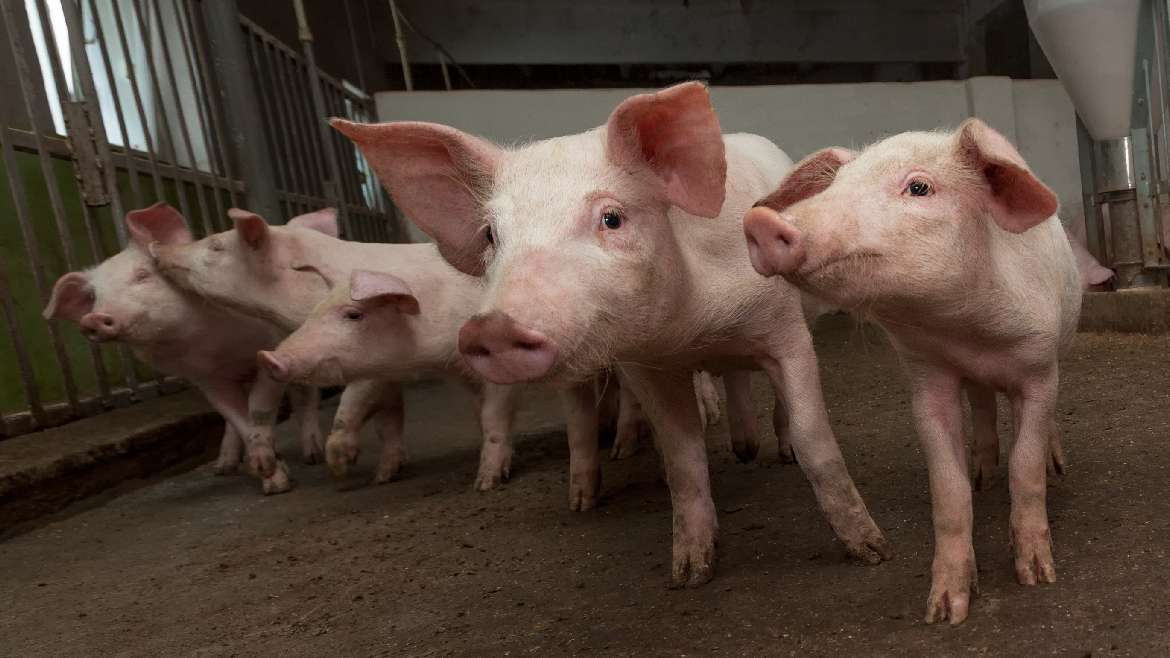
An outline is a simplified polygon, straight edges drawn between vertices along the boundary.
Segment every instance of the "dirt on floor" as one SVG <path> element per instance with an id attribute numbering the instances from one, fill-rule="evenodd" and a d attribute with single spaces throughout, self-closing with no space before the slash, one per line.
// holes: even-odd
<path id="1" fill-rule="evenodd" d="M 719 570 L 715 581 L 696 590 L 669 590 L 671 509 L 655 452 L 648 447 L 629 460 L 604 464 L 604 502 L 591 513 L 566 510 L 566 448 L 563 433 L 520 443 L 510 484 L 490 493 L 472 492 L 478 441 L 469 402 L 458 392 L 435 386 L 419 387 L 408 396 L 408 440 L 414 459 L 399 481 L 377 487 L 351 481 L 341 492 L 322 467 L 296 467 L 297 488 L 286 495 L 264 498 L 248 477 L 213 477 L 208 467 L 158 482 L 0 544 L 0 656 L 126 656 L 607 655 L 1170 655 L 1170 443 L 1170 337 L 1082 334 L 1063 364 L 1060 415 L 1071 470 L 1048 490 L 1059 582 L 1029 589 L 1015 584 L 1007 536 L 1009 501 L 1004 481 L 975 497 L 975 539 L 981 590 L 968 621 L 959 627 L 927 626 L 921 621 L 930 582 L 931 525 L 925 466 L 911 424 L 907 391 L 895 357 L 877 331 L 835 317 L 817 330 L 828 409 L 857 485 L 897 554 L 874 568 L 851 563 L 828 527 L 799 468 L 777 464 L 774 445 L 754 464 L 737 464 L 725 448 L 726 426 L 711 430 L 713 487 L 721 525 Z M 533 429 L 558 418 L 553 397 L 533 391 L 520 424 Z M 767 383 L 756 376 L 758 420 L 766 428 L 771 414 Z M 361 462 L 372 471 L 372 444 Z"/>

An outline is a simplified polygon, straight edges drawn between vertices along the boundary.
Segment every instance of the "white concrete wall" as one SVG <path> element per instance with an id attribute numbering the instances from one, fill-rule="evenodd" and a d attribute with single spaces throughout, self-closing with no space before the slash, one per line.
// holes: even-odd
<path id="1" fill-rule="evenodd" d="M 713 87 L 713 100 L 725 132 L 745 131 L 761 134 L 777 142 L 794 160 L 830 144 L 856 148 L 896 132 L 953 126 L 970 116 L 979 116 L 1014 141 L 1037 174 L 1059 194 L 1066 220 L 1079 213 L 1082 206 L 1074 108 L 1057 80 L 1012 80 L 1005 78 L 976 78 L 964 81 L 739 87 Z M 378 116 L 381 121 L 419 120 L 443 123 L 505 143 L 521 142 L 586 130 L 603 123 L 617 102 L 641 90 L 629 89 L 592 90 L 408 92 L 377 93 Z"/>

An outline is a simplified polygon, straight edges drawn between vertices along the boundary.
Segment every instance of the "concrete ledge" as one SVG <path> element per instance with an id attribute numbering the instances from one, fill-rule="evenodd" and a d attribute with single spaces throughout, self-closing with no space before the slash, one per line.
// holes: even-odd
<path id="1" fill-rule="evenodd" d="M 1083 301 L 1079 326 L 1080 331 L 1107 331 L 1127 333 L 1161 334 L 1170 333 L 1170 289 L 1156 288 L 1106 292 L 1086 292 Z"/>
<path id="2" fill-rule="evenodd" d="M 192 391 L 163 397 L 50 429 L 0 442 L 0 536 L 29 521 L 59 511 L 71 503 L 134 479 L 148 477 L 181 465 L 194 466 L 215 456 L 223 430 L 222 421 L 198 393 Z"/>

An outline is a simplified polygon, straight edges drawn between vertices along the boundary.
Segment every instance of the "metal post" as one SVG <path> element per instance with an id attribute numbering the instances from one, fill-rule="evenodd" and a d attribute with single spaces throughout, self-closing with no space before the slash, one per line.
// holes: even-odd
<path id="1" fill-rule="evenodd" d="M 275 223 L 283 223 L 274 169 L 266 159 L 270 153 L 254 82 L 249 73 L 249 59 L 245 48 L 236 0 L 218 0 L 202 3 L 209 46 L 208 51 L 218 85 L 211 88 L 220 94 L 226 120 L 228 149 L 236 164 L 234 169 L 246 183 L 245 198 L 248 208 Z"/>
<path id="2" fill-rule="evenodd" d="M 301 41 L 310 86 L 315 118 L 322 144 L 323 153 L 328 163 L 330 179 L 326 197 L 334 200 L 347 238 L 352 238 L 353 232 L 341 187 L 341 178 L 337 154 L 332 138 L 332 130 L 326 121 L 327 117 L 319 72 L 315 60 L 312 44 L 313 38 L 305 14 L 302 0 L 292 0 L 297 17 L 299 37 Z"/>
<path id="3" fill-rule="evenodd" d="M 389 0 L 390 7 L 395 31 L 395 37 L 400 57 L 404 80 L 404 84 L 406 91 L 413 91 L 413 83 L 412 76 L 408 61 L 405 38 L 402 29 L 399 12 L 395 0 Z"/>

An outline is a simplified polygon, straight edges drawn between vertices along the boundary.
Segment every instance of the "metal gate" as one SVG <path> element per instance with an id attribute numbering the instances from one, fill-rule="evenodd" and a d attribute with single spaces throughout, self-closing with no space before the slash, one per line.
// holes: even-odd
<path id="1" fill-rule="evenodd" d="M 372 120 L 374 103 L 360 88 L 322 73 L 313 63 L 310 39 L 299 54 L 235 12 L 234 3 L 188 0 L 0 0 L 0 152 L 6 184 L 0 190 L 0 301 L 6 330 L 0 340 L 0 440 L 176 389 L 180 383 L 150 372 L 123 348 L 88 344 L 76 331 L 39 318 L 57 276 L 91 266 L 118 252 L 127 243 L 122 221 L 125 212 L 163 200 L 182 211 L 196 237 L 228 228 L 226 209 L 235 205 L 260 211 L 265 199 L 278 200 L 263 209 L 271 222 L 330 205 L 338 208 L 345 238 L 387 242 L 396 236 L 385 196 L 353 145 L 325 127 L 327 115 Z M 262 130 L 252 132 L 242 122 L 259 118 L 229 107 L 226 99 L 231 83 L 252 87 Z M 219 51 L 246 53 L 246 61 L 226 60 Z"/>

